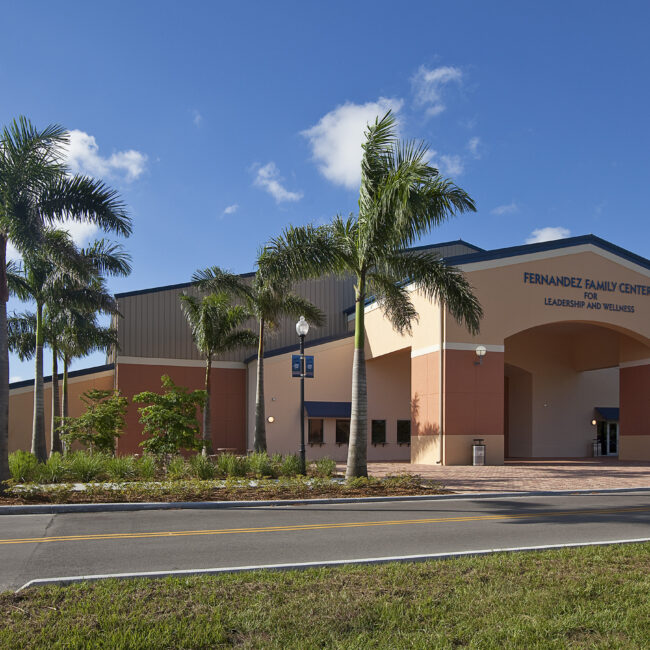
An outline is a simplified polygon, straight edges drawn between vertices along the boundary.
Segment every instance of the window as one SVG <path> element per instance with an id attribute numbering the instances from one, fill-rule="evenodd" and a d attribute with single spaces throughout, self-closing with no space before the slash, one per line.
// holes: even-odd
<path id="1" fill-rule="evenodd" d="M 340 420 L 336 419 L 336 443 L 340 445 L 343 444 L 347 445 L 349 442 L 350 424 L 350 420 Z"/>
<path id="2" fill-rule="evenodd" d="M 372 420 L 371 429 L 371 441 L 373 445 L 386 445 L 386 420 Z"/>
<path id="3" fill-rule="evenodd" d="M 324 444 L 323 427 L 323 419 L 309 419 L 308 424 L 309 424 L 308 435 L 308 442 L 310 445 L 317 444 L 319 445 Z"/>
<path id="4" fill-rule="evenodd" d="M 401 445 L 404 444 L 410 445 L 411 439 L 411 420 L 397 420 L 397 443 Z"/>

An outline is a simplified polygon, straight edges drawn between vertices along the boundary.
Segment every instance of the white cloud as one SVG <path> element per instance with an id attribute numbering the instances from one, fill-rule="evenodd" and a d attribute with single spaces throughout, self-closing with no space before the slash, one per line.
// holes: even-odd
<path id="1" fill-rule="evenodd" d="M 258 168 L 254 184 L 268 192 L 278 203 L 285 202 L 294 202 L 298 201 L 302 198 L 303 194 L 299 192 L 293 192 L 286 189 L 281 183 L 282 179 L 279 170 L 273 161 L 272 161 Z"/>
<path id="2" fill-rule="evenodd" d="M 199 111 L 195 109 L 193 109 L 192 113 L 193 117 L 192 120 L 195 126 L 198 127 L 200 126 L 203 120 L 203 118 Z"/>
<path id="3" fill-rule="evenodd" d="M 411 80 L 415 97 L 415 102 L 417 106 L 425 107 L 425 111 L 428 116 L 434 116 L 439 114 L 445 110 L 445 106 L 442 100 L 442 91 L 443 87 L 453 82 L 459 84 L 462 82 L 462 72 L 459 68 L 452 66 L 443 66 L 431 69 L 421 66 Z"/>
<path id="4" fill-rule="evenodd" d="M 464 165 L 462 159 L 459 155 L 441 155 L 437 167 L 441 173 L 446 176 L 458 176 L 462 174 L 464 170 Z"/>
<path id="5" fill-rule="evenodd" d="M 490 213 L 499 216 L 516 213 L 519 209 L 518 205 L 513 199 L 512 203 L 500 205 L 492 209 Z"/>
<path id="6" fill-rule="evenodd" d="M 67 231 L 75 244 L 79 247 L 83 247 L 93 240 L 100 230 L 98 226 L 92 223 L 71 221 L 69 220 L 58 220 L 52 223 L 52 227 Z M 22 261 L 22 256 L 10 240 L 7 245 L 7 260 L 18 262 Z"/>
<path id="7" fill-rule="evenodd" d="M 53 226 L 59 229 L 67 231 L 77 246 L 84 246 L 96 236 L 100 229 L 97 225 L 91 223 L 64 220 L 53 223 Z"/>
<path id="8" fill-rule="evenodd" d="M 11 375 L 9 381 L 11 383 L 23 381 L 24 378 L 22 376 L 16 375 Z"/>
<path id="9" fill-rule="evenodd" d="M 313 158 L 317 162 L 319 170 L 327 180 L 350 189 L 357 189 L 360 183 L 360 165 L 362 157 L 361 145 L 367 125 L 378 117 L 382 117 L 390 110 L 397 114 L 403 106 L 403 99 L 383 98 L 363 104 L 355 104 L 347 102 L 324 115 L 316 125 L 301 133 L 309 140 L 312 150 Z"/>
<path id="10" fill-rule="evenodd" d="M 533 230 L 530 236 L 526 239 L 525 243 L 528 244 L 550 241 L 569 237 L 571 233 L 569 229 L 562 227 L 545 227 L 539 229 Z"/>
<path id="11" fill-rule="evenodd" d="M 7 261 L 12 261 L 16 262 L 21 261 L 22 257 L 11 241 L 7 241 L 7 246 L 6 257 Z"/>
<path id="12" fill-rule="evenodd" d="M 67 146 L 66 161 L 72 172 L 98 177 L 112 176 L 123 173 L 127 181 L 136 180 L 146 169 L 147 155 L 135 150 L 128 150 L 114 153 L 109 157 L 102 157 L 99 153 L 99 147 L 96 142 L 95 137 L 79 130 L 72 130 L 69 134 L 70 140 Z"/>
<path id="13" fill-rule="evenodd" d="M 467 148 L 472 156 L 476 159 L 479 159 L 481 156 L 480 147 L 481 149 L 481 141 L 479 137 L 475 136 L 468 141 Z"/>
<path id="14" fill-rule="evenodd" d="M 238 210 L 239 206 L 238 204 L 234 204 L 227 206 L 223 211 L 223 215 L 228 215 L 233 214 Z"/>

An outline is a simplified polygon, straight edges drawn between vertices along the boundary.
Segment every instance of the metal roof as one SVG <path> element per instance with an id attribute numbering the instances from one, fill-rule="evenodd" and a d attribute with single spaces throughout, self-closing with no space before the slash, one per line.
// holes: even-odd
<path id="1" fill-rule="evenodd" d="M 73 378 L 107 371 L 114 370 L 114 363 L 102 365 L 68 372 L 68 378 Z M 20 388 L 34 385 L 34 379 L 28 379 L 10 383 L 8 388 L 13 389 Z M 44 383 L 48 383 L 52 381 L 52 376 L 48 375 L 43 378 Z M 63 376 L 62 372 L 58 376 L 62 382 Z"/>
<path id="2" fill-rule="evenodd" d="M 612 421 L 619 421 L 619 407 L 595 407 L 597 414 L 601 416 L 603 420 Z"/>
<path id="3" fill-rule="evenodd" d="M 305 401 L 305 409 L 309 417 L 328 418 L 351 418 L 351 402 L 310 401 Z"/>

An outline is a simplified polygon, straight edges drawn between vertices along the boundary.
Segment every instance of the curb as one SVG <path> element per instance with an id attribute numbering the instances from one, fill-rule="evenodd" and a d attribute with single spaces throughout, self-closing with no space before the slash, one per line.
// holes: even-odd
<path id="1" fill-rule="evenodd" d="M 592 494 L 609 494 L 639 492 L 650 492 L 650 486 L 639 486 L 641 487 L 544 491 L 458 493 L 438 495 L 389 496 L 371 497 L 298 499 L 286 500 L 242 501 L 163 502 L 61 504 L 16 505 L 0 506 L 0 516 L 7 515 L 60 514 L 71 513 L 120 512 L 155 510 L 225 509 L 236 508 L 254 508 L 278 506 L 350 504 L 410 501 L 466 500 L 493 498 L 516 498 L 542 496 L 578 496 Z"/>
<path id="2" fill-rule="evenodd" d="M 498 553 L 528 552 L 592 546 L 606 546 L 650 542 L 650 538 L 638 538 L 634 539 L 611 540 L 517 547 L 484 549 L 416 555 L 310 562 L 287 564 L 279 564 L 199 569 L 91 575 L 35 579 L 28 581 L 14 593 L 18 593 L 28 588 L 46 585 L 68 585 L 73 583 L 90 582 L 112 579 L 156 578 L 243 573 L 261 570 L 279 571 L 300 570 L 357 565 L 378 565 L 397 562 L 402 563 L 450 559 L 461 557 L 481 556 Z"/>

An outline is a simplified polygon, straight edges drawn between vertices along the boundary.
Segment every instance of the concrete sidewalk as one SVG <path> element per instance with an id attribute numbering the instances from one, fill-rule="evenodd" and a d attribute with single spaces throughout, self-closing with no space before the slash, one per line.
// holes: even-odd
<path id="1" fill-rule="evenodd" d="M 446 488 L 461 492 L 485 492 L 540 491 L 650 487 L 650 462 L 621 462 L 614 458 L 598 458 L 594 459 L 566 459 L 508 460 L 503 466 L 486 466 L 482 467 L 422 465 L 403 463 L 368 463 L 369 475 L 380 477 L 393 474 L 416 474 L 441 482 Z M 338 471 L 344 473 L 346 464 L 338 464 Z"/>

